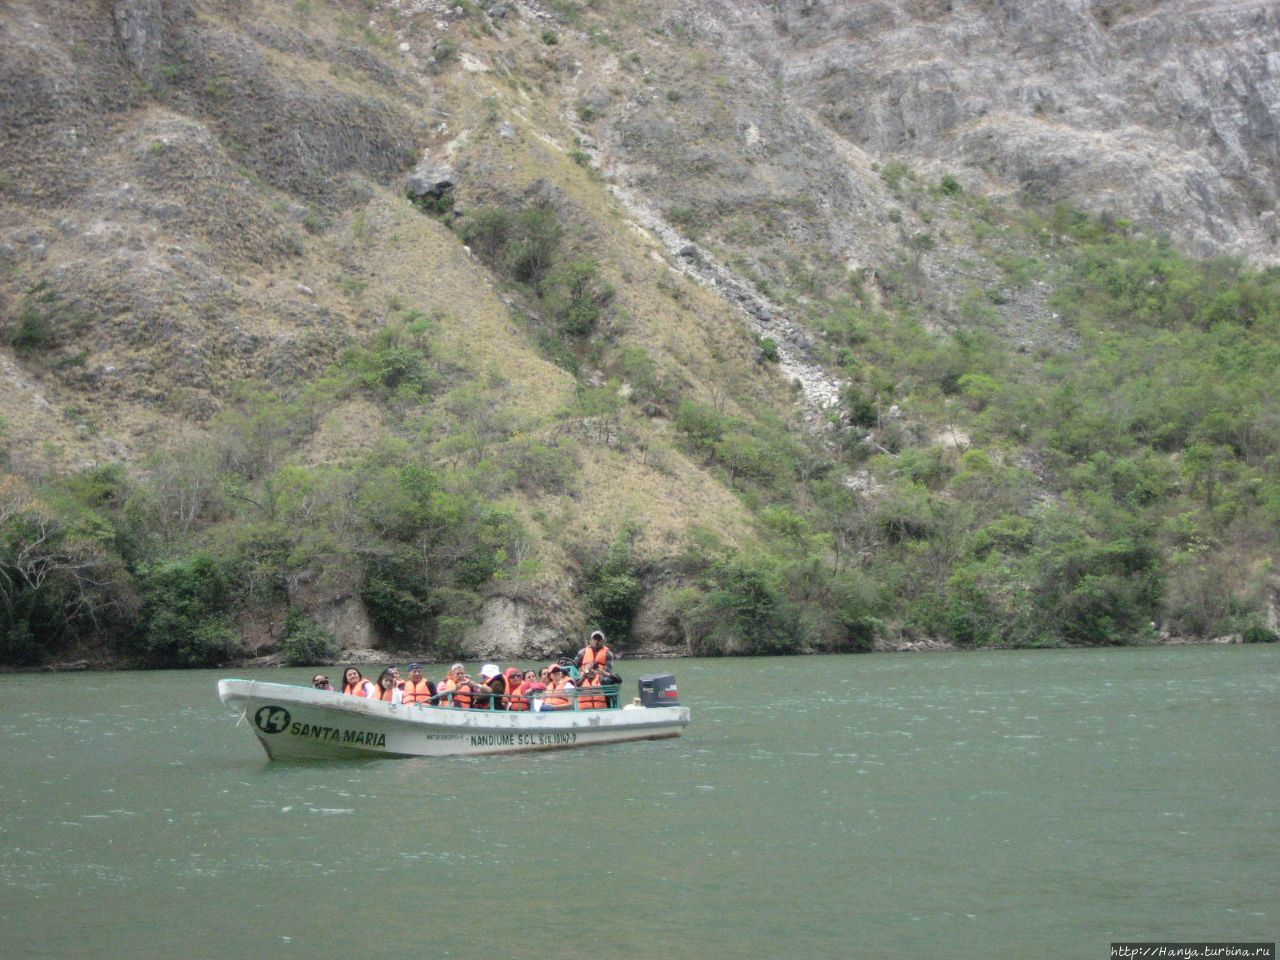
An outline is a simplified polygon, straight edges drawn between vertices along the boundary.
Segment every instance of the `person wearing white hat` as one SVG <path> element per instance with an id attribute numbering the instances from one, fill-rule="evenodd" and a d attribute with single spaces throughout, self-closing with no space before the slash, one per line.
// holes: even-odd
<path id="1" fill-rule="evenodd" d="M 487 663 L 482 666 L 480 673 L 483 683 L 475 704 L 478 708 L 503 709 L 504 700 L 507 689 L 506 681 L 498 665 L 491 663 Z M 485 694 L 486 689 L 488 693 L 487 698 Z"/>
<path id="2" fill-rule="evenodd" d="M 574 659 L 574 663 L 579 669 L 584 670 L 593 665 L 603 668 L 607 673 L 613 673 L 614 652 L 606 645 L 604 633 L 598 629 L 591 633 L 589 644 L 579 651 Z"/>

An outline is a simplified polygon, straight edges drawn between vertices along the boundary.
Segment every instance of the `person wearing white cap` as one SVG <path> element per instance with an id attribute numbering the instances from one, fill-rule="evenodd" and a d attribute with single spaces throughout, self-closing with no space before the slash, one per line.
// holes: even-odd
<path id="1" fill-rule="evenodd" d="M 491 663 L 487 663 L 482 666 L 480 673 L 483 683 L 477 698 L 476 706 L 481 708 L 496 709 L 503 709 L 504 700 L 507 689 L 506 681 L 498 665 Z M 487 689 L 488 696 L 483 695 Z"/>
<path id="2" fill-rule="evenodd" d="M 592 632 L 588 645 L 578 652 L 574 660 L 575 666 L 584 671 L 593 664 L 604 669 L 608 673 L 612 674 L 614 657 L 612 650 L 605 645 L 605 637 L 602 631 L 596 630 Z"/>

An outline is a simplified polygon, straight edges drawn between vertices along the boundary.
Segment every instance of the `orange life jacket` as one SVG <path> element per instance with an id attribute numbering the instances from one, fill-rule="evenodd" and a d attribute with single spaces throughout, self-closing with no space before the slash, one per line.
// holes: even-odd
<path id="1" fill-rule="evenodd" d="M 441 694 L 448 694 L 450 703 L 445 705 L 443 696 L 440 701 L 442 706 L 450 705 L 462 709 L 469 709 L 472 704 L 472 697 L 470 693 L 471 686 L 465 681 L 463 688 L 449 676 L 437 688 Z"/>
<path id="2" fill-rule="evenodd" d="M 568 698 L 561 696 L 549 696 L 544 699 L 544 706 L 555 708 L 569 706 L 571 702 Z M 548 691 L 552 693 L 563 691 L 568 682 L 562 673 L 559 680 L 552 680 L 548 685 Z"/>
<path id="3" fill-rule="evenodd" d="M 584 673 L 592 664 L 602 667 L 606 667 L 610 651 L 607 646 L 603 646 L 597 651 L 588 645 L 584 650 L 581 669 Z"/>
<path id="4" fill-rule="evenodd" d="M 403 704 L 429 703 L 432 696 L 430 683 L 425 678 L 416 684 L 411 680 L 406 681 L 404 688 Z"/>
<path id="5" fill-rule="evenodd" d="M 606 698 L 599 694 L 588 694 L 584 691 L 591 689 L 599 689 L 601 685 L 598 679 L 583 678 L 579 683 L 579 687 L 584 693 L 578 697 L 578 709 L 582 710 L 589 709 L 603 709 L 606 705 Z"/>
<path id="6" fill-rule="evenodd" d="M 377 694 L 377 698 L 385 702 L 393 702 L 398 689 L 394 684 L 391 688 L 384 690 L 379 687 Z"/>
<path id="7" fill-rule="evenodd" d="M 344 685 L 344 694 L 362 697 L 367 697 L 368 681 L 362 678 L 355 685 L 349 684 Z"/>
<path id="8" fill-rule="evenodd" d="M 530 701 L 528 697 L 520 695 L 524 687 L 524 680 L 512 686 L 507 697 L 507 709 L 511 711 L 528 711 L 530 708 Z"/>

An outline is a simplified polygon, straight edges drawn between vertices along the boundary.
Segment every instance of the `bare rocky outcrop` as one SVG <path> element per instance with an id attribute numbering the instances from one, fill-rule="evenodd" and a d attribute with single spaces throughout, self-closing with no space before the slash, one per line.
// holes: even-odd
<path id="1" fill-rule="evenodd" d="M 1194 253 L 1237 253 L 1267 262 L 1279 255 L 1274 214 L 1280 195 L 1274 172 L 1280 163 L 1280 10 L 1274 3 L 1155 0 L 1117 4 L 1095 0 L 1033 0 L 1023 3 L 939 3 L 900 0 L 860 3 L 820 0 L 742 3 L 713 0 L 692 10 L 671 10 L 669 18 L 733 56 L 748 58 L 775 83 L 775 95 L 758 86 L 733 104 L 739 113 L 766 117 L 773 103 L 800 123 L 802 109 L 856 148 L 881 157 L 895 156 L 980 179 L 992 188 L 1028 192 L 1047 200 L 1065 198 L 1166 231 Z M 795 145 L 816 144 L 820 134 L 805 131 Z M 804 177 L 804 165 L 787 164 Z"/>
<path id="2" fill-rule="evenodd" d="M 638 224 L 646 229 L 664 245 L 681 271 L 703 285 L 711 288 L 744 313 L 757 336 L 773 340 L 776 346 L 780 371 L 789 380 L 799 385 L 803 399 L 803 416 L 812 427 L 819 428 L 826 425 L 826 417 L 838 407 L 841 381 L 829 375 L 814 359 L 812 340 L 802 327 L 792 321 L 744 278 L 717 261 L 715 257 L 693 243 L 631 192 L 615 186 L 614 193 Z"/>
<path id="3" fill-rule="evenodd" d="M 494 596 L 483 604 L 480 624 L 470 631 L 465 642 L 465 652 L 470 657 L 504 662 L 522 658 L 549 658 L 565 650 L 572 642 L 565 632 L 550 622 L 546 611 L 532 603 L 507 596 Z"/>
<path id="4" fill-rule="evenodd" d="M 117 0 L 112 11 L 118 35 L 127 60 L 139 77 L 150 82 L 158 79 L 165 59 L 166 8 L 186 5 L 158 0 Z"/>
<path id="5" fill-rule="evenodd" d="M 342 648 L 360 650 L 375 647 L 377 636 L 363 603 L 358 595 L 345 585 L 335 582 L 318 571 L 308 570 L 289 578 L 287 585 L 289 605 L 303 612 L 305 616 L 327 630 L 341 641 Z"/>
<path id="6" fill-rule="evenodd" d="M 423 158 L 405 180 L 406 193 L 412 198 L 441 197 L 450 191 L 458 180 L 454 170 L 446 164 L 437 163 L 428 158 Z"/>

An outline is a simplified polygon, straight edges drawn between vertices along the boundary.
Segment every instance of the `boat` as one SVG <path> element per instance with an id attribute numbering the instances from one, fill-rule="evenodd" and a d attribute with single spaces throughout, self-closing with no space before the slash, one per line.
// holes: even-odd
<path id="1" fill-rule="evenodd" d="M 627 705 L 581 710 L 575 698 L 572 709 L 543 711 L 536 701 L 530 711 L 460 709 L 449 706 L 395 704 L 300 686 L 243 679 L 223 679 L 218 682 L 219 697 L 255 735 L 271 760 L 298 759 L 346 759 L 376 757 L 433 757 L 492 754 L 555 749 L 628 741 L 677 737 L 690 722 L 690 709 L 680 704 L 674 676 L 668 674 L 639 677 L 640 696 Z M 590 688 L 594 694 L 609 693 L 609 703 L 618 702 L 617 688 Z"/>

